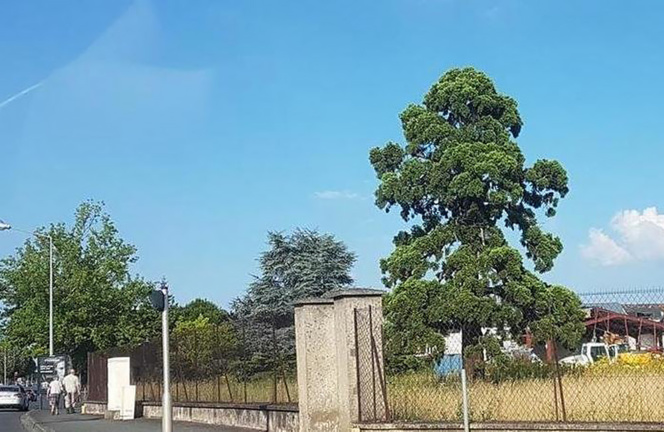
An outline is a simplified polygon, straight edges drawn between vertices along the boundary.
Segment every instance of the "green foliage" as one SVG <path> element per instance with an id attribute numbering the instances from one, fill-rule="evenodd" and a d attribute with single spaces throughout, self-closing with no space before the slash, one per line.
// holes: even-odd
<path id="1" fill-rule="evenodd" d="M 172 312 L 176 318 L 176 321 L 193 321 L 200 317 L 207 318 L 210 324 L 215 325 L 219 325 L 230 320 L 230 314 L 209 300 L 199 298 L 194 300 L 193 300 L 184 306 L 173 308 Z"/>
<path id="2" fill-rule="evenodd" d="M 6 340 L 13 347 L 20 347 L 24 356 L 46 355 L 48 344 L 48 318 L 49 248 L 47 235 L 51 236 L 55 245 L 54 306 L 55 353 L 70 354 L 77 368 L 83 366 L 88 352 L 111 347 L 143 342 L 157 334 L 160 326 L 159 316 L 150 306 L 148 297 L 153 285 L 140 278 L 131 276 L 129 266 L 137 260 L 135 247 L 122 240 L 112 220 L 103 210 L 103 204 L 86 201 L 77 208 L 74 224 L 70 227 L 62 223 L 39 229 L 37 237 L 28 239 L 13 255 L 0 261 L 0 301 L 2 305 L 2 330 Z"/>
<path id="3" fill-rule="evenodd" d="M 572 375 L 578 376 L 584 371 L 580 368 L 575 368 L 569 365 L 558 365 L 540 362 L 532 362 L 529 358 L 521 357 L 514 357 L 504 354 L 494 358 L 485 364 L 483 371 L 484 379 L 495 384 L 506 382 L 510 382 L 535 379 L 553 379 L 558 372 L 561 376 Z"/>
<path id="4" fill-rule="evenodd" d="M 179 379 L 194 379 L 211 376 L 221 373 L 228 373 L 234 366 L 233 360 L 238 357 L 239 343 L 236 331 L 232 324 L 227 321 L 217 324 L 212 323 L 207 317 L 200 315 L 195 320 L 182 320 L 178 321 L 172 333 L 174 358 L 177 364 L 175 368 Z"/>
<path id="5" fill-rule="evenodd" d="M 308 297 L 318 297 L 329 291 L 345 287 L 352 283 L 350 272 L 356 256 L 347 250 L 347 246 L 328 234 L 321 234 L 314 230 L 296 229 L 291 235 L 275 232 L 268 233 L 269 249 L 261 254 L 259 261 L 261 273 L 250 285 L 245 296 L 235 302 L 233 307 L 235 315 L 256 321 L 269 323 L 278 328 L 287 327 L 293 325 L 293 305 L 295 301 Z"/>
<path id="6" fill-rule="evenodd" d="M 316 231 L 297 228 L 291 235 L 273 232 L 268 233 L 269 249 L 261 254 L 259 260 L 261 274 L 255 277 L 244 296 L 234 301 L 232 308 L 232 314 L 239 327 L 238 331 L 243 343 L 243 374 L 247 376 L 270 370 L 293 371 L 295 362 L 294 319 L 294 303 L 298 300 L 309 297 L 319 297 L 330 291 L 346 287 L 353 282 L 350 272 L 356 256 L 347 249 L 346 245 L 328 234 L 321 234 Z"/>
<path id="7" fill-rule="evenodd" d="M 0 372 L 4 372 L 6 370 L 8 379 L 11 379 L 16 372 L 19 377 L 24 377 L 33 372 L 35 368 L 35 365 L 28 356 L 24 354 L 25 350 L 18 347 L 14 347 L 10 345 L 8 340 L 0 337 Z M 0 383 L 2 383 L 2 379 L 0 379 Z"/>
<path id="8" fill-rule="evenodd" d="M 385 366 L 387 375 L 392 376 L 405 373 L 425 371 L 431 371 L 434 365 L 434 361 L 432 357 L 425 356 L 403 355 L 391 355 L 386 352 L 386 361 Z"/>
<path id="9" fill-rule="evenodd" d="M 392 334 L 403 353 L 416 352 L 426 345 L 440 347 L 442 337 L 452 331 L 463 330 L 464 347 L 478 345 L 484 327 L 494 327 L 517 338 L 529 327 L 540 340 L 554 335 L 575 343 L 583 330 L 579 299 L 567 289 L 545 284 L 534 274 L 549 271 L 563 246 L 557 237 L 542 230 L 538 224 L 537 211 L 553 217 L 561 198 L 568 194 L 567 173 L 557 161 L 537 160 L 532 167 L 525 166 L 525 158 L 515 140 L 523 125 L 515 100 L 497 92 L 488 76 L 472 68 L 451 70 L 443 75 L 424 97 L 423 105 L 409 105 L 400 116 L 407 144 L 402 147 L 392 142 L 370 151 L 370 160 L 380 181 L 376 194 L 376 206 L 387 211 L 397 206 L 404 221 L 410 222 L 410 230 L 398 233 L 394 238 L 395 250 L 380 263 L 386 286 L 394 288 L 386 303 L 387 322 L 395 330 Z M 527 270 L 519 251 L 508 243 L 501 225 L 520 233 L 520 242 L 535 272 Z"/>

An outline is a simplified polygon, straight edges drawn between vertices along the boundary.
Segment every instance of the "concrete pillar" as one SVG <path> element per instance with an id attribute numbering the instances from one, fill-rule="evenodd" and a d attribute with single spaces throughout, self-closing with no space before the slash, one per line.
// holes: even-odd
<path id="1" fill-rule="evenodd" d="M 371 371 L 371 355 L 368 337 L 373 334 L 382 371 L 383 353 L 382 355 L 382 291 L 370 290 L 346 290 L 333 295 L 334 302 L 336 331 L 337 361 L 339 388 L 340 423 L 345 427 L 344 431 L 348 431 L 353 423 L 363 419 L 368 420 L 366 408 L 373 407 L 373 385 L 370 381 L 378 379 L 379 370 Z M 368 315 L 371 309 L 372 329 L 368 327 Z M 356 335 L 355 328 L 356 316 L 358 323 L 358 334 Z M 355 350 L 356 342 L 359 343 L 360 353 Z M 379 412 L 377 418 L 372 420 L 384 419 Z M 358 369 L 362 369 L 360 375 L 358 377 Z M 360 419 L 360 409 L 364 415 Z M 360 384 L 363 391 L 360 396 Z"/>
<path id="2" fill-rule="evenodd" d="M 314 299 L 301 301 L 295 305 L 295 322 L 297 369 L 299 406 L 299 432 L 339 431 L 339 407 L 337 393 L 336 350 L 334 340 L 335 328 L 333 299 Z"/>
<path id="3" fill-rule="evenodd" d="M 382 343 L 382 291 L 357 289 L 334 292 L 329 298 L 304 300 L 296 304 L 295 314 L 300 423 L 300 432 L 330 431 L 349 432 L 352 424 L 360 420 L 360 410 L 365 421 L 370 414 L 372 420 L 386 419 L 387 409 L 384 405 L 384 390 L 381 386 L 384 382 Z M 356 323 L 359 323 L 360 331 L 356 332 Z M 360 350 L 360 365 L 356 345 Z M 364 368 L 358 376 L 358 370 L 360 366 Z"/>

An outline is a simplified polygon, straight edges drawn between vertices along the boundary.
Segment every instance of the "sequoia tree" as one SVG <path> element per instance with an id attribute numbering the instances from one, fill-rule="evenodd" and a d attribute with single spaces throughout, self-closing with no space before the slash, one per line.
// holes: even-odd
<path id="1" fill-rule="evenodd" d="M 386 301 L 387 321 L 395 336 L 392 342 L 409 353 L 427 346 L 442 347 L 444 335 L 462 329 L 464 349 L 479 344 L 483 328 L 494 328 L 518 338 L 528 328 L 540 340 L 555 337 L 570 345 L 575 344 L 584 332 L 579 298 L 568 289 L 543 282 L 537 274 L 549 271 L 563 248 L 559 238 L 542 230 L 538 223 L 538 216 L 554 217 L 560 199 L 568 193 L 568 176 L 558 161 L 542 159 L 529 166 L 516 140 L 523 125 L 515 100 L 498 92 L 488 75 L 471 68 L 449 70 L 431 88 L 421 104 L 408 106 L 400 115 L 406 146 L 390 142 L 383 147 L 371 149 L 370 160 L 380 181 L 376 194 L 376 206 L 387 211 L 396 206 L 411 229 L 396 234 L 393 253 L 381 262 L 384 284 L 393 289 Z M 505 235 L 505 229 L 517 230 L 526 257 L 533 262 L 528 268 L 519 251 L 509 243 Z"/>

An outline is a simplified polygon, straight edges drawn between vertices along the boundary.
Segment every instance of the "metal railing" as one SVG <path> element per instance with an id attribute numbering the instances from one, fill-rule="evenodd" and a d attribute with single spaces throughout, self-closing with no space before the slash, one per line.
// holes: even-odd
<path id="1" fill-rule="evenodd" d="M 171 394 L 174 402 L 226 402 L 249 403 L 297 403 L 297 389 L 294 344 L 292 328 L 276 329 L 264 325 L 238 326 L 227 323 L 219 326 L 209 326 L 176 330 L 171 333 Z M 125 347 L 90 353 L 88 357 L 89 400 L 106 401 L 107 371 L 107 360 L 111 357 L 131 357 L 131 381 L 136 387 L 136 397 L 138 401 L 160 401 L 162 388 L 162 353 L 160 341 L 156 340 L 134 347 Z"/>

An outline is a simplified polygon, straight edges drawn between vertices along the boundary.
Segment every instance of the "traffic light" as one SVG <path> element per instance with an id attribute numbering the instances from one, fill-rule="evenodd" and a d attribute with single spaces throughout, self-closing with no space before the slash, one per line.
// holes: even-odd
<path id="1" fill-rule="evenodd" d="M 166 302 L 165 293 L 161 290 L 153 290 L 150 295 L 150 298 L 152 305 L 157 311 L 162 312 L 165 310 Z"/>

